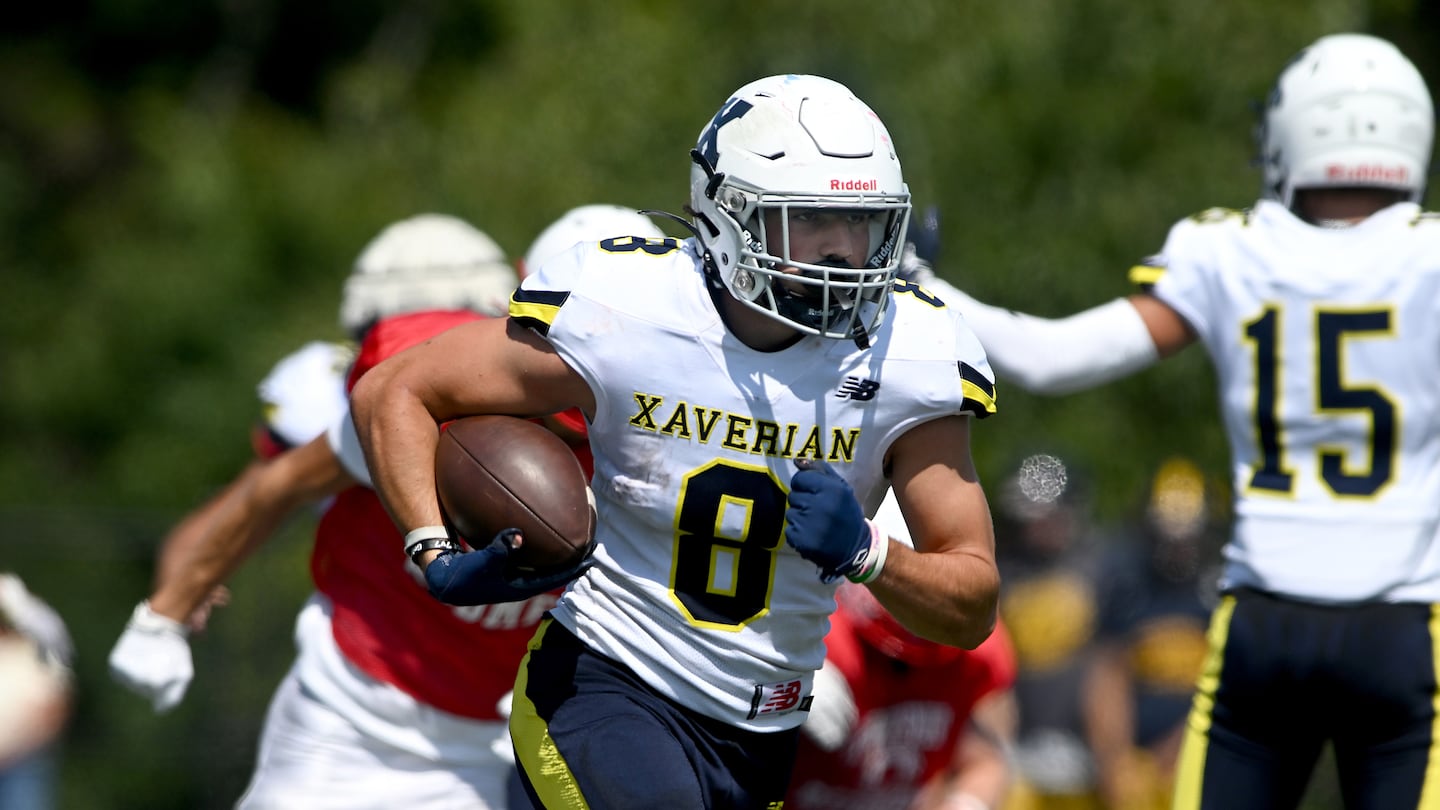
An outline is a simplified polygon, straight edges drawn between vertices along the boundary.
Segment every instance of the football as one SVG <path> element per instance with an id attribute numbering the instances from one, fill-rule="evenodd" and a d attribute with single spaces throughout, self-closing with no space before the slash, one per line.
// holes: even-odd
<path id="1" fill-rule="evenodd" d="M 594 538 L 595 522 L 593 500 L 583 468 L 567 443 L 534 421 L 502 415 L 481 415 L 456 420 L 443 427 L 436 453 L 435 472 L 439 502 L 448 528 L 473 548 L 484 548 L 499 532 L 513 527 L 522 530 L 522 544 L 510 554 L 511 564 L 519 575 L 534 575 L 571 565 L 587 552 Z"/>

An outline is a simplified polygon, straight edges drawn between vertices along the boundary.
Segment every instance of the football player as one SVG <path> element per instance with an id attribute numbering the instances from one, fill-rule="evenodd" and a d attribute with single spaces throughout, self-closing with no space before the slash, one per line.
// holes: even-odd
<path id="1" fill-rule="evenodd" d="M 1295 808 L 1323 749 L 1331 746 L 1347 806 L 1386 809 L 1430 806 L 1440 794 L 1436 768 L 1437 670 L 1436 602 L 1440 602 L 1440 227 L 1440 218 L 1421 209 L 1435 128 L 1431 94 L 1416 67 L 1390 42 L 1347 32 L 1322 37 L 1299 53 L 1280 73 L 1257 128 L 1264 189 L 1248 210 L 1211 209 L 1175 224 L 1159 254 L 1131 271 L 1141 291 L 1064 319 L 1041 319 L 980 303 L 954 289 L 939 293 L 977 330 L 1001 376 L 1042 394 L 1080 390 L 1139 370 L 1200 341 L 1214 364 L 1233 463 L 1234 521 L 1220 584 L 1224 595 L 1211 617 L 1209 653 L 1194 697 L 1178 767 L 1174 808 Z"/>
<path id="2" fill-rule="evenodd" d="M 837 593 L 838 608 L 831 618 L 825 663 L 816 675 L 814 704 L 804 725 L 796 768 L 784 807 L 801 810 L 1001 810 L 1012 781 L 1018 713 L 1013 686 L 1018 666 L 1014 649 L 1002 623 L 976 650 L 968 651 L 919 638 L 899 624 L 864 587 L 845 582 Z M 875 518 L 895 527 L 896 540 L 905 541 L 903 517 L 893 494 L 887 496 Z"/>
<path id="3" fill-rule="evenodd" d="M 517 604 L 456 610 L 429 597 L 417 571 L 401 552 L 399 536 L 364 481 L 364 464 L 347 468 L 323 433 L 275 457 L 224 491 L 195 528 L 196 538 L 162 575 L 155 591 L 139 608 L 110 658 L 114 677 L 167 709 L 180 700 L 192 676 L 184 618 L 300 505 L 334 497 L 318 524 L 310 567 L 316 589 L 296 620 L 297 659 L 273 698 L 259 745 L 257 766 L 241 807 L 504 808 L 513 764 L 500 710 L 526 642 L 555 595 L 539 592 Z M 493 240 L 460 219 L 424 214 L 388 227 L 365 247 L 346 286 L 341 320 L 361 341 L 357 359 L 340 385 L 340 407 L 326 427 L 349 423 L 343 389 L 381 359 L 456 325 L 495 315 L 519 279 Z M 661 236 L 651 221 L 635 214 L 629 226 Z"/>
<path id="4" fill-rule="evenodd" d="M 955 313 L 895 276 L 911 204 L 894 145 L 877 115 L 843 85 L 814 75 L 763 78 L 736 91 L 703 130 L 692 153 L 689 240 L 612 239 L 578 245 L 534 270 L 511 298 L 510 318 L 466 325 L 374 368 L 351 395 L 356 428 L 378 490 L 440 598 L 462 604 L 496 599 L 494 559 L 448 545 L 436 503 L 432 459 L 440 421 L 477 413 L 534 414 L 579 407 L 586 415 L 594 459 L 598 525 L 594 562 L 568 588 L 537 634 L 516 681 L 510 734 L 533 802 L 544 807 L 779 807 L 783 802 L 839 579 L 864 583 L 908 629 L 933 640 L 973 649 L 994 626 L 998 586 L 990 512 L 970 457 L 971 420 L 994 411 L 994 389 L 983 350 Z M 895 544 L 883 526 L 866 519 L 878 505 L 892 484 L 917 548 Z"/>

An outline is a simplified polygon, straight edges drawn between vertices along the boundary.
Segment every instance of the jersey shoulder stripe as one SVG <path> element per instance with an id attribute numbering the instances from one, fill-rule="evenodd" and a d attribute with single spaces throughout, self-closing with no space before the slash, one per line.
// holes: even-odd
<path id="1" fill-rule="evenodd" d="M 970 413 L 978 418 L 984 418 L 996 412 L 995 384 L 980 371 L 963 361 L 957 361 L 964 398 L 962 407 L 964 411 Z"/>
<path id="2" fill-rule="evenodd" d="M 513 293 L 509 305 L 509 315 L 528 327 L 533 329 L 543 335 L 547 334 L 559 311 L 570 295 L 569 291 L 531 290 L 521 286 Z"/>

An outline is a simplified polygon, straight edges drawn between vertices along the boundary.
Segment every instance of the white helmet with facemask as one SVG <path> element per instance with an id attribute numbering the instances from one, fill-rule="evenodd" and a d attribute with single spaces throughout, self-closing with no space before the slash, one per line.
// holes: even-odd
<path id="1" fill-rule="evenodd" d="M 910 197 L 891 138 L 878 116 L 846 87 L 825 78 L 803 75 L 778 75 L 755 81 L 737 90 L 702 132 L 692 156 L 691 207 L 695 227 L 707 253 L 707 268 L 739 302 L 805 333 L 866 343 L 882 323 L 897 270 L 910 209 Z M 791 255 L 788 223 L 793 212 L 809 209 L 866 218 L 870 232 L 868 254 L 857 268 L 834 262 L 804 262 Z M 779 232 L 766 232 L 764 213 L 778 211 Z"/>
<path id="2" fill-rule="evenodd" d="M 1424 194 L 1434 132 L 1434 113 L 1430 94 L 1417 68 L 1391 43 L 1369 35 L 1337 34 L 1322 37 L 1295 57 L 1281 73 L 1265 107 L 1258 137 L 1264 174 L 1265 195 L 1291 207 L 1296 189 L 1331 187 L 1378 187 L 1401 191 L 1409 201 L 1418 202 Z"/>

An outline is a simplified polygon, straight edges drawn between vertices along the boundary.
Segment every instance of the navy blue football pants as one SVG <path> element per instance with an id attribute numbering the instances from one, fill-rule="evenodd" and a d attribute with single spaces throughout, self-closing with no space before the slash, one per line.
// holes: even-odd
<path id="1" fill-rule="evenodd" d="M 1177 775 L 1174 810 L 1290 810 L 1298 806 L 1325 745 L 1332 745 L 1346 810 L 1440 809 L 1440 749 L 1436 745 L 1437 700 L 1436 659 L 1440 611 L 1433 604 L 1366 604 L 1327 606 L 1293 601 L 1248 589 L 1225 595 L 1213 615 L 1209 635 L 1209 652 L 1190 712 Z"/>
<path id="2" fill-rule="evenodd" d="M 676 809 L 778 810 L 783 804 L 797 749 L 799 730 L 770 733 L 749 732 L 695 713 L 658 694 L 626 667 L 595 653 L 561 625 L 548 617 L 537 631 L 517 677 L 510 728 L 526 792 L 535 808 L 613 810 Z"/>

